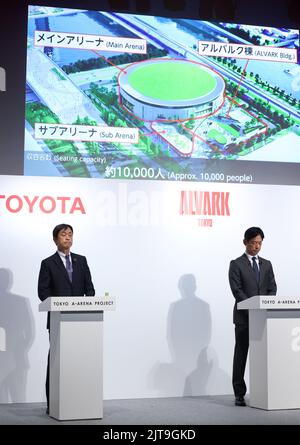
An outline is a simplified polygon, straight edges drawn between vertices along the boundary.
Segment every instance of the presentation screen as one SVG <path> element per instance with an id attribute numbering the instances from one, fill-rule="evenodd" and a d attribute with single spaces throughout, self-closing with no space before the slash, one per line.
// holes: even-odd
<path id="1" fill-rule="evenodd" d="M 29 6 L 28 12 L 24 168 L 25 175 L 97 178 L 238 183 L 300 184 L 300 68 L 298 62 L 299 32 L 293 29 L 210 22 L 201 20 L 37 6 Z"/>

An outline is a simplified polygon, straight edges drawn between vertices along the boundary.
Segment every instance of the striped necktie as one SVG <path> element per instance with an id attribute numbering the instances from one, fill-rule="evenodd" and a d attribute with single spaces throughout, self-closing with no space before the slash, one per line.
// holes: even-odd
<path id="1" fill-rule="evenodd" d="M 253 271 L 254 271 L 257 283 L 259 283 L 259 279 L 260 275 L 258 267 L 256 260 L 257 259 L 256 257 L 252 257 L 252 263 Z"/>
<path id="2" fill-rule="evenodd" d="M 72 276 L 73 270 L 72 265 L 70 259 L 70 255 L 66 255 L 65 257 L 66 261 L 66 269 L 70 280 L 72 283 Z"/>

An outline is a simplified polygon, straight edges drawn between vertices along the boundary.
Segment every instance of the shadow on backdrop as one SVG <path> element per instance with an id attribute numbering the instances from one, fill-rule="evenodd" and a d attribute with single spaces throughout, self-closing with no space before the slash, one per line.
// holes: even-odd
<path id="1" fill-rule="evenodd" d="M 10 292 L 13 282 L 13 275 L 10 269 L 0 268 L 0 403 L 19 402 L 26 402 L 26 392 L 27 378 L 29 367 L 28 353 L 34 340 L 34 322 L 30 304 L 28 298 L 17 295 Z"/>
<path id="2" fill-rule="evenodd" d="M 186 377 L 184 391 L 184 396 L 203 395 L 215 395 L 228 394 L 232 392 L 231 378 L 226 372 L 219 367 L 219 363 L 217 355 L 214 349 L 204 347 L 199 355 L 196 368 Z"/>
<path id="3" fill-rule="evenodd" d="M 167 341 L 171 357 L 171 363 L 156 362 L 150 374 L 151 384 L 158 392 L 159 395 L 166 396 L 186 395 L 186 380 L 195 369 L 197 369 L 199 381 L 198 389 L 201 389 L 201 394 L 206 394 L 206 383 L 212 364 L 206 361 L 206 355 L 201 351 L 206 351 L 209 345 L 211 338 L 211 330 L 212 326 L 210 308 L 208 303 L 202 299 L 196 296 L 196 280 L 194 274 L 185 274 L 180 277 L 178 284 L 181 298 L 170 305 L 167 322 Z M 201 369 L 197 367 L 197 361 L 201 365 Z M 191 395 L 199 395 L 199 393 L 188 394 Z"/>

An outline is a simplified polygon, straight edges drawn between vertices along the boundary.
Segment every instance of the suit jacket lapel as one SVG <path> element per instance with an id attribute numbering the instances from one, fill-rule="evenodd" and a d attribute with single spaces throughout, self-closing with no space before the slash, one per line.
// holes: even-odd
<path id="1" fill-rule="evenodd" d="M 250 263 L 248 258 L 246 254 L 243 254 L 242 258 L 244 262 L 245 266 L 245 267 L 249 268 L 250 267 L 252 269 L 251 263 Z"/>
<path id="2" fill-rule="evenodd" d="M 70 281 L 70 280 L 66 269 L 64 265 L 62 260 L 57 252 L 56 252 L 54 256 L 54 260 L 57 265 L 68 281 L 69 283 Z"/>
<path id="3" fill-rule="evenodd" d="M 77 256 L 71 253 L 72 266 L 73 270 L 72 278 L 72 282 L 74 282 L 75 277 L 77 273 L 78 267 L 77 260 Z"/>
<path id="4" fill-rule="evenodd" d="M 259 265 L 260 277 L 260 283 L 261 281 L 261 280 L 265 272 L 265 264 L 260 257 L 258 257 L 259 261 Z"/>

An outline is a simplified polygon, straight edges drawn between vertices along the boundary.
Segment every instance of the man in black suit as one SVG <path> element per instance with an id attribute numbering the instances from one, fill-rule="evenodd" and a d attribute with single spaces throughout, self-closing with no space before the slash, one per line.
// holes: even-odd
<path id="1" fill-rule="evenodd" d="M 246 406 L 244 396 L 247 390 L 244 378 L 244 376 L 249 345 L 248 310 L 237 310 L 237 303 L 242 301 L 255 295 L 276 295 L 277 287 L 271 262 L 258 256 L 264 237 L 263 231 L 258 227 L 251 227 L 245 231 L 243 243 L 246 247 L 246 252 L 241 256 L 230 262 L 229 273 L 229 282 L 235 301 L 233 313 L 233 321 L 235 325 L 235 343 L 232 380 L 235 397 L 235 404 L 238 406 Z"/>
<path id="2" fill-rule="evenodd" d="M 38 280 L 38 296 L 42 301 L 51 296 L 94 296 L 95 292 L 86 258 L 78 254 L 70 253 L 70 249 L 73 242 L 73 228 L 68 224 L 60 224 L 55 227 L 53 231 L 53 239 L 57 247 L 57 252 L 46 259 L 42 260 Z M 49 411 L 49 354 L 48 359 L 46 382 L 47 414 Z M 50 317 L 48 312 L 47 326 L 50 331 Z"/>

